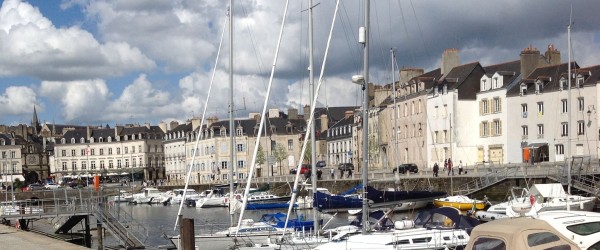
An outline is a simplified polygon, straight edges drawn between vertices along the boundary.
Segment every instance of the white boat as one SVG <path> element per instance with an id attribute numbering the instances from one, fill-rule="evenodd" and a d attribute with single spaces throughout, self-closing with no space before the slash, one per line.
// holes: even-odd
<path id="1" fill-rule="evenodd" d="M 536 218 L 545 221 L 555 229 L 583 250 L 591 250 L 600 249 L 600 213 L 585 211 L 548 211 L 539 213 Z"/>
<path id="2" fill-rule="evenodd" d="M 545 211 L 560 210 L 572 210 L 591 211 L 594 207 L 597 199 L 593 197 L 587 197 L 575 195 L 568 195 L 564 190 L 563 186 L 559 183 L 554 183 L 552 184 L 534 184 L 531 189 L 521 189 L 519 194 L 519 189 L 515 189 L 511 190 L 511 195 L 512 199 L 506 202 L 491 206 L 487 211 L 500 214 L 505 214 L 511 217 L 515 217 L 524 215 L 529 216 Z M 529 210 L 528 206 L 532 207 Z"/>
<path id="3" fill-rule="evenodd" d="M 163 197 L 163 193 L 161 192 L 156 188 L 153 188 L 147 187 L 142 190 L 142 192 L 134 194 L 131 202 L 135 204 L 156 204 L 161 202 Z"/>
<path id="4" fill-rule="evenodd" d="M 111 196 L 107 199 L 110 201 L 118 203 L 123 202 L 132 202 L 133 200 L 133 195 L 123 190 L 120 190 L 120 194 L 119 195 Z"/>
<path id="5" fill-rule="evenodd" d="M 188 204 L 197 208 L 224 207 L 228 206 L 228 195 L 223 195 L 221 190 L 217 189 L 211 189 L 209 190 L 205 190 L 203 193 L 202 197 L 197 200 L 188 201 Z"/>
<path id="6" fill-rule="evenodd" d="M 180 204 L 181 201 L 182 203 L 183 194 L 185 190 L 186 189 L 174 189 L 165 193 L 164 193 L 162 202 L 170 201 L 168 202 L 171 204 Z M 204 196 L 197 192 L 193 189 L 187 189 L 185 200 L 199 200 L 199 199 Z"/>
<path id="7" fill-rule="evenodd" d="M 394 229 L 386 231 L 375 231 L 364 234 L 358 232 L 354 234 L 350 233 L 335 237 L 329 242 L 314 248 L 317 249 L 329 250 L 342 249 L 451 249 L 457 247 L 465 246 L 469 240 L 469 236 L 468 232 L 478 223 L 475 219 L 462 215 L 458 209 L 451 207 L 442 207 L 420 213 L 414 221 L 407 220 L 397 221 L 394 224 Z"/>

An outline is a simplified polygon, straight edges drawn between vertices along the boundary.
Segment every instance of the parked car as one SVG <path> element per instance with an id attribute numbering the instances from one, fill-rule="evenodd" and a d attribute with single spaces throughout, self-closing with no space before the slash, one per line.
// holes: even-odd
<path id="1" fill-rule="evenodd" d="M 403 174 L 404 174 L 407 172 L 416 173 L 418 172 L 418 168 L 416 164 L 410 163 L 406 164 L 402 164 L 393 169 L 393 173 L 395 174 L 397 172 Z"/>
<path id="2" fill-rule="evenodd" d="M 317 167 L 320 168 L 326 167 L 326 162 L 324 161 L 318 161 L 316 164 Z"/>
<path id="3" fill-rule="evenodd" d="M 55 183 L 48 183 L 43 187 L 48 190 L 58 189 L 61 186 Z"/>
<path id="4" fill-rule="evenodd" d="M 343 171 L 354 170 L 354 165 L 351 163 L 342 163 L 338 166 L 338 170 Z"/>
<path id="5" fill-rule="evenodd" d="M 302 164 L 300 172 L 300 174 L 304 174 L 310 170 L 311 169 L 311 165 L 307 164 Z M 297 169 L 295 168 L 291 169 L 290 170 L 290 174 L 295 174 L 297 173 Z"/>
<path id="6" fill-rule="evenodd" d="M 42 185 L 37 183 L 32 183 L 34 184 L 29 184 L 27 188 L 27 191 L 33 191 L 42 190 L 44 189 L 44 185 L 43 187 Z"/>

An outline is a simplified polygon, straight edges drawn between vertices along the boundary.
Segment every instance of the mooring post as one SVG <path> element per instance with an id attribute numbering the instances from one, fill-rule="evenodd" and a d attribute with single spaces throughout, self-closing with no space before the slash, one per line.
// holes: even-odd
<path id="1" fill-rule="evenodd" d="M 181 221 L 180 234 L 180 244 L 183 250 L 195 250 L 195 245 L 194 224 L 194 219 L 188 218 L 186 218 Z"/>

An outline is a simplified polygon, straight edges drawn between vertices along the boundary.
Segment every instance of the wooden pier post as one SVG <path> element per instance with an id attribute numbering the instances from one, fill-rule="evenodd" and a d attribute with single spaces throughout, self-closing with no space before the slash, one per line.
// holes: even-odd
<path id="1" fill-rule="evenodd" d="M 195 245 L 194 224 L 194 219 L 189 218 L 185 218 L 181 221 L 180 234 L 180 245 L 182 250 L 195 250 Z"/>

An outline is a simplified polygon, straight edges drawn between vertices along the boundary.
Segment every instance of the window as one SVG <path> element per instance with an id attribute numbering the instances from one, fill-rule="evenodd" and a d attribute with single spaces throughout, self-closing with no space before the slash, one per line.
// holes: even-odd
<path id="1" fill-rule="evenodd" d="M 527 138 L 528 134 L 528 127 L 527 125 L 523 125 L 522 128 L 522 138 L 525 139 Z"/>
<path id="2" fill-rule="evenodd" d="M 561 136 L 566 137 L 564 136 L 568 136 L 568 123 L 566 122 L 562 122 L 564 123 L 561 123 L 562 130 L 561 131 Z"/>
<path id="3" fill-rule="evenodd" d="M 559 89 L 562 90 L 568 89 L 567 80 L 563 78 L 563 79 L 560 80 L 560 85 Z"/>
<path id="4" fill-rule="evenodd" d="M 494 131 L 493 130 L 495 136 L 503 134 L 501 132 L 502 127 L 501 129 L 501 121 L 499 120 L 495 120 L 493 121 Z"/>
<path id="5" fill-rule="evenodd" d="M 543 138 L 544 132 L 544 126 L 543 124 L 539 124 L 537 125 L 538 133 L 538 138 Z"/>
<path id="6" fill-rule="evenodd" d="M 121 161 L 119 158 L 117 161 L 117 168 L 119 168 L 119 170 L 122 166 Z"/>
<path id="7" fill-rule="evenodd" d="M 521 104 L 522 113 L 522 117 L 525 118 L 527 118 L 528 107 L 527 104 Z"/>
<path id="8" fill-rule="evenodd" d="M 480 238 L 477 238 L 473 245 L 473 249 L 484 250 L 506 250 L 506 246 L 505 242 L 500 239 L 483 237 L 478 237 Z"/>
<path id="9" fill-rule="evenodd" d="M 101 155 L 104 155 L 104 149 L 101 148 L 99 151 L 100 156 Z"/>
<path id="10" fill-rule="evenodd" d="M 229 162 L 226 161 L 221 161 L 221 169 L 226 169 L 228 168 L 227 164 L 228 165 L 227 163 Z"/>
<path id="11" fill-rule="evenodd" d="M 116 148 L 116 153 L 117 155 L 121 154 L 121 152 L 120 148 Z"/>
<path id="12" fill-rule="evenodd" d="M 61 150 L 61 156 L 66 156 L 66 150 Z"/>
<path id="13" fill-rule="evenodd" d="M 105 165 L 103 160 L 100 160 L 100 167 L 101 169 L 105 169 Z"/>
<path id="14" fill-rule="evenodd" d="M 583 97 L 579 97 L 578 100 L 578 111 L 583 112 L 584 110 L 584 101 Z"/>
<path id="15" fill-rule="evenodd" d="M 562 99 L 561 101 L 562 107 L 562 112 L 563 114 L 568 112 L 568 104 L 566 99 Z"/>
<path id="16" fill-rule="evenodd" d="M 108 148 L 108 155 L 112 155 L 112 148 Z"/>
<path id="17" fill-rule="evenodd" d="M 132 167 L 135 168 L 136 166 L 136 158 L 133 158 L 132 161 Z"/>
<path id="18" fill-rule="evenodd" d="M 288 140 L 288 150 L 293 150 L 293 140 L 289 139 L 291 140 Z"/>
<path id="19" fill-rule="evenodd" d="M 237 152 L 244 152 L 245 150 L 244 144 L 237 144 Z"/>
<path id="20" fill-rule="evenodd" d="M 521 84 L 520 87 L 520 95 L 522 96 L 526 96 L 527 94 L 527 85 L 525 84 Z"/>
<path id="21" fill-rule="evenodd" d="M 528 247 L 532 247 L 553 242 L 561 240 L 558 236 L 552 233 L 548 232 L 540 232 L 538 233 L 533 233 L 528 235 L 527 237 Z"/>
<path id="22" fill-rule="evenodd" d="M 90 150 L 90 155 L 95 155 L 95 150 L 93 149 Z"/>
<path id="23" fill-rule="evenodd" d="M 501 99 L 499 97 L 495 97 L 493 100 L 494 105 L 493 110 L 494 113 L 497 113 L 501 111 Z"/>
<path id="24" fill-rule="evenodd" d="M 544 113 L 544 106 L 543 102 L 539 102 L 537 103 L 538 109 L 538 116 L 542 116 Z"/>
<path id="25" fill-rule="evenodd" d="M 127 154 L 128 154 L 128 147 L 124 147 L 124 153 Z"/>
<path id="26" fill-rule="evenodd" d="M 584 79 L 583 77 L 579 77 L 576 79 L 577 85 L 578 88 L 582 88 L 583 87 Z"/>
<path id="27" fill-rule="evenodd" d="M 113 160 L 109 160 L 109 169 L 113 169 L 114 165 L 113 164 Z"/>
<path id="28" fill-rule="evenodd" d="M 564 145 L 560 144 L 556 144 L 555 147 L 557 156 L 558 155 L 564 155 Z"/>
<path id="29" fill-rule="evenodd" d="M 480 136 L 485 137 L 487 137 L 489 134 L 489 126 L 487 121 L 485 121 L 480 124 Z"/>
<path id="30" fill-rule="evenodd" d="M 84 160 L 81 164 L 81 168 L 82 170 L 86 170 L 87 169 L 87 165 L 85 161 Z"/>
<path id="31" fill-rule="evenodd" d="M 584 135 L 585 133 L 585 125 L 584 121 L 580 120 L 579 122 L 578 120 L 578 135 Z"/>
<path id="32" fill-rule="evenodd" d="M 76 156 L 76 150 L 72 149 L 74 150 L 71 150 L 71 156 Z"/>
<path id="33" fill-rule="evenodd" d="M 238 161 L 237 162 L 237 168 L 244 168 L 245 166 L 245 161 L 241 160 L 240 160 Z"/>
<path id="34" fill-rule="evenodd" d="M 85 149 L 81 149 L 80 152 L 81 152 L 81 156 L 85 156 L 86 154 L 86 150 Z"/>
<path id="35" fill-rule="evenodd" d="M 244 173 L 238 173 L 238 179 L 244 179 Z"/>
<path id="36" fill-rule="evenodd" d="M 72 170 L 75 171 L 77 170 L 77 162 L 73 161 L 72 164 Z"/>
<path id="37" fill-rule="evenodd" d="M 132 149 L 132 153 L 135 153 L 136 152 L 135 147 L 136 146 L 132 146 L 131 149 Z"/>
<path id="38" fill-rule="evenodd" d="M 67 171 L 67 162 L 62 162 L 62 171 Z"/>
<path id="39" fill-rule="evenodd" d="M 481 103 L 482 107 L 482 114 L 488 114 L 489 112 L 488 101 L 489 100 L 485 99 L 484 100 L 483 99 Z"/>
<path id="40" fill-rule="evenodd" d="M 588 222 L 590 223 L 585 223 L 569 226 L 567 226 L 567 230 L 582 236 L 590 235 L 595 233 L 600 232 L 600 222 Z M 594 248 L 592 249 L 596 249 L 598 248 Z"/>
<path id="41" fill-rule="evenodd" d="M 93 171 L 94 169 L 95 171 L 96 167 L 95 161 L 91 161 L 90 163 L 92 164 L 90 166 Z"/>

